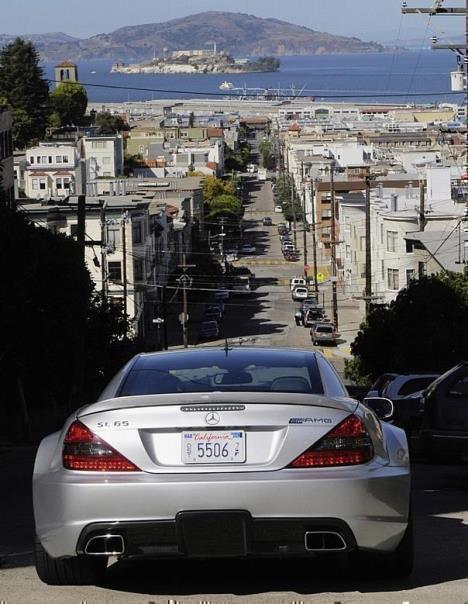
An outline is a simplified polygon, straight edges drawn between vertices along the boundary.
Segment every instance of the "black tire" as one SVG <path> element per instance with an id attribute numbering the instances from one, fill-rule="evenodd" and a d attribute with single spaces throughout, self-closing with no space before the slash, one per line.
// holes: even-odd
<path id="1" fill-rule="evenodd" d="M 107 565 L 107 557 L 94 557 L 82 555 L 71 558 L 55 559 L 49 556 L 37 537 L 35 537 L 34 549 L 35 557 L 35 565 L 37 574 L 42 581 L 49 585 L 97 585 L 103 582 Z"/>
<path id="2" fill-rule="evenodd" d="M 413 524 L 411 514 L 410 514 L 407 527 L 403 537 L 395 551 L 387 554 L 378 554 L 367 552 L 356 551 L 351 554 L 351 562 L 358 574 L 370 579 L 403 579 L 409 577 L 413 571 L 414 557 Z"/>

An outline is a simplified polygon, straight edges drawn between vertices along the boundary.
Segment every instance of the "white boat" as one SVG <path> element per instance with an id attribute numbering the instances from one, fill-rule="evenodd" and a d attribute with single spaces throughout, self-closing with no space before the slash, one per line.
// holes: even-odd
<path id="1" fill-rule="evenodd" d="M 94 70 L 90 72 L 92 73 L 90 74 L 94 74 L 98 73 Z"/>
<path id="2" fill-rule="evenodd" d="M 235 87 L 234 86 L 232 82 L 224 81 L 219 87 L 220 90 L 231 90 Z"/>

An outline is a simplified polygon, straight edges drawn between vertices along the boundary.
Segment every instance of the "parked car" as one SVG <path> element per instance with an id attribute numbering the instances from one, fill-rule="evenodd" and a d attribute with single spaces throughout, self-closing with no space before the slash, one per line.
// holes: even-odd
<path id="1" fill-rule="evenodd" d="M 289 233 L 289 230 L 286 224 L 284 223 L 279 223 L 277 227 L 278 234 L 281 235 Z"/>
<path id="2" fill-rule="evenodd" d="M 274 210 L 275 213 L 282 213 L 283 211 L 283 209 L 281 205 L 275 205 Z"/>
<path id="3" fill-rule="evenodd" d="M 215 321 L 219 324 L 222 320 L 223 316 L 222 311 L 213 309 L 211 310 L 206 309 L 203 316 L 203 322 L 208 321 Z"/>
<path id="4" fill-rule="evenodd" d="M 263 224 L 263 226 L 272 226 L 273 224 L 272 218 L 270 217 L 264 217 L 262 222 Z"/>
<path id="5" fill-rule="evenodd" d="M 243 254 L 254 254 L 256 251 L 256 247 L 253 245 L 249 243 L 245 243 L 240 246 L 240 253 Z"/>
<path id="6" fill-rule="evenodd" d="M 298 257 L 296 252 L 290 251 L 285 251 L 283 252 L 284 258 L 285 260 L 290 261 L 296 261 Z"/>
<path id="7" fill-rule="evenodd" d="M 320 307 L 313 308 L 309 308 L 303 315 L 303 323 L 304 327 L 312 327 L 315 323 L 320 322 L 324 323 L 326 322 L 324 310 Z"/>
<path id="8" fill-rule="evenodd" d="M 295 247 L 292 243 L 288 242 L 284 242 L 282 245 L 282 250 L 283 252 L 287 251 L 292 252 L 296 252 L 296 248 Z"/>
<path id="9" fill-rule="evenodd" d="M 291 293 L 293 301 L 298 301 L 307 298 L 308 294 L 308 290 L 307 287 L 301 286 L 297 286 Z"/>
<path id="10" fill-rule="evenodd" d="M 230 294 L 229 290 L 225 289 L 219 289 L 214 291 L 213 297 L 215 301 L 219 301 L 223 302 L 228 300 L 230 296 Z"/>
<path id="11" fill-rule="evenodd" d="M 431 457 L 439 460 L 443 459 L 468 460 L 468 361 L 464 361 L 443 374 L 430 384 L 424 392 L 422 399 L 422 424 L 420 430 L 420 439 L 421 451 Z"/>
<path id="12" fill-rule="evenodd" d="M 313 345 L 316 345 L 326 343 L 336 345 L 338 339 L 340 335 L 332 324 L 323 322 L 317 322 L 311 329 L 310 333 Z"/>
<path id="13" fill-rule="evenodd" d="M 199 339 L 211 339 L 219 337 L 219 326 L 217 320 L 208 320 L 202 322 L 200 327 L 199 334 Z"/>
<path id="14" fill-rule="evenodd" d="M 318 302 L 316 298 L 309 295 L 309 297 L 308 297 L 301 302 L 300 308 L 303 313 L 304 313 L 311 308 L 315 308 L 318 307 Z"/>
<path id="15" fill-rule="evenodd" d="M 306 350 L 278 349 L 243 346 L 178 350 L 136 356 L 115 375 L 96 402 L 74 411 L 61 429 L 41 440 L 34 465 L 33 490 L 36 571 L 44 583 L 58 585 L 103 583 L 109 556 L 125 559 L 186 558 L 236 558 L 301 556 L 314 566 L 317 556 L 340 552 L 360 569 L 374 574 L 376 567 L 388 576 L 401 577 L 411 573 L 413 559 L 409 453 L 403 431 L 384 421 L 379 398 L 374 411 L 351 399 L 332 365 L 321 354 Z M 114 578 L 119 572 L 118 563 L 111 571 Z"/>
<path id="16" fill-rule="evenodd" d="M 410 374 L 384 374 L 383 380 L 379 378 L 380 382 L 378 388 L 371 387 L 366 396 L 379 396 L 390 399 L 394 405 L 394 409 L 393 420 L 396 425 L 406 430 L 408 438 L 413 433 L 421 416 L 421 401 L 423 392 L 433 381 L 439 377 L 439 374 L 430 373 Z"/>
<path id="17" fill-rule="evenodd" d="M 225 311 L 225 305 L 222 303 L 211 303 L 206 306 L 205 311 L 206 312 L 213 311 L 217 311 L 224 315 Z"/>
<path id="18" fill-rule="evenodd" d="M 306 278 L 302 277 L 295 276 L 290 279 L 290 290 L 292 291 L 295 287 L 300 286 L 307 286 Z"/>

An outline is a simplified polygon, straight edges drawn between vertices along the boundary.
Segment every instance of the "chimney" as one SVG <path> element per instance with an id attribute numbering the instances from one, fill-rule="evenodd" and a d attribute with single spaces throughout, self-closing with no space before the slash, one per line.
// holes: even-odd
<path id="1" fill-rule="evenodd" d="M 398 211 L 398 195 L 396 194 L 391 194 L 391 211 L 395 212 Z"/>
<path id="2" fill-rule="evenodd" d="M 384 186 L 383 182 L 380 182 L 378 186 L 379 196 L 380 201 L 383 201 L 384 193 Z"/>

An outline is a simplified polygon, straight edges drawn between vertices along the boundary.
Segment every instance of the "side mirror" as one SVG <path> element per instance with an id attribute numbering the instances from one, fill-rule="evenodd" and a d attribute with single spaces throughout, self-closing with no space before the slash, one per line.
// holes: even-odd
<path id="1" fill-rule="evenodd" d="M 390 399 L 379 397 L 368 397 L 363 400 L 364 404 L 374 411 L 378 418 L 382 420 L 388 420 L 392 418 L 394 411 L 394 407 L 393 403 Z"/>

